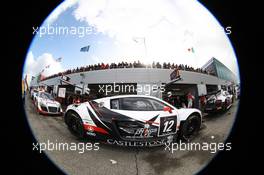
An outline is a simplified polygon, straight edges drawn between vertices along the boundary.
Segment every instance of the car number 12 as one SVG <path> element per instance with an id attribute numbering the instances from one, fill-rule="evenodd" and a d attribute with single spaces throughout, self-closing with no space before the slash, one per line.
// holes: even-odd
<path id="1" fill-rule="evenodd" d="M 163 132 L 168 132 L 172 131 L 172 127 L 174 123 L 174 120 L 169 120 L 171 121 L 167 121 L 164 123 L 164 127 Z"/>
<path id="2" fill-rule="evenodd" d="M 176 133 L 176 123 L 177 119 L 176 118 L 178 117 L 174 116 L 169 116 L 171 117 L 162 117 L 160 118 L 160 122 L 159 135 L 166 135 Z"/>

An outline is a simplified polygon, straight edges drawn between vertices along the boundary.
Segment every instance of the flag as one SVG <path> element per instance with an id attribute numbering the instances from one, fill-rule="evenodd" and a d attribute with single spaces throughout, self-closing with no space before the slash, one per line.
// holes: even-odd
<path id="1" fill-rule="evenodd" d="M 60 58 L 56 59 L 56 62 L 61 62 L 62 58 L 63 57 L 58 57 Z"/>
<path id="2" fill-rule="evenodd" d="M 90 47 L 90 45 L 83 47 L 79 50 L 82 52 L 88 52 Z"/>
<path id="3" fill-rule="evenodd" d="M 188 52 L 194 53 L 194 48 L 192 47 L 190 48 L 188 48 Z"/>
<path id="4" fill-rule="evenodd" d="M 141 44 L 145 43 L 145 38 L 143 37 L 135 37 L 134 36 L 133 41 L 139 44 Z"/>

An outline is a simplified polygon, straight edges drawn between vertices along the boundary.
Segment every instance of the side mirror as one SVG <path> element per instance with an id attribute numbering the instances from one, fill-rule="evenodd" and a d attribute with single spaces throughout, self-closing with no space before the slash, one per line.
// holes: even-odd
<path id="1" fill-rule="evenodd" d="M 166 111 L 170 113 L 172 113 L 172 109 L 168 106 L 164 106 L 163 111 L 165 111 L 166 113 Z"/>

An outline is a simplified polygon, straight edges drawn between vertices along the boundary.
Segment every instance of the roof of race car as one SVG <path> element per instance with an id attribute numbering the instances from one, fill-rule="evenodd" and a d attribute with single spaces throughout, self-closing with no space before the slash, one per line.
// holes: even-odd
<path id="1" fill-rule="evenodd" d="M 116 95 L 118 96 L 105 97 L 97 99 L 93 100 L 95 101 L 98 100 L 104 100 L 111 99 L 122 98 L 133 97 L 137 97 L 150 98 L 155 99 L 162 100 L 160 99 L 159 98 L 147 95 Z"/>
<path id="2" fill-rule="evenodd" d="M 118 95 L 116 96 L 106 97 L 93 100 L 91 100 L 98 103 L 113 99 L 123 98 L 134 97 L 150 98 L 153 99 L 160 101 L 161 101 L 166 104 L 166 105 L 171 107 L 174 108 L 174 107 L 165 101 L 156 97 L 147 95 Z"/>

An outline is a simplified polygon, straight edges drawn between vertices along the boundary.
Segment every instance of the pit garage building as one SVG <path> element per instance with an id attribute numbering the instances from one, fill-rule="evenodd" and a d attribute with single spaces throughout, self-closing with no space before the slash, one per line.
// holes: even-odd
<path id="1" fill-rule="evenodd" d="M 97 98 L 121 94 L 131 94 L 152 95 L 161 98 L 165 98 L 167 93 L 171 92 L 173 96 L 184 96 L 190 91 L 195 97 L 195 101 L 194 106 L 197 107 L 199 97 L 228 86 L 238 83 L 235 77 L 229 78 L 223 77 L 219 77 L 219 73 L 215 76 L 203 73 L 190 71 L 178 70 L 182 79 L 171 84 L 171 75 L 174 70 L 170 69 L 150 68 L 117 68 L 115 69 L 107 69 L 90 71 L 68 74 L 67 77 L 72 85 L 62 82 L 60 76 L 38 82 L 34 79 L 31 83 L 31 86 L 43 86 L 55 96 L 59 96 L 59 89 L 67 89 L 64 96 L 65 100 L 71 94 L 83 94 L 83 89 L 88 88 L 90 89 L 91 98 Z M 214 74 L 218 70 L 220 62 L 214 58 L 213 58 L 202 68 L 211 72 L 215 71 Z M 233 74 L 230 70 L 221 63 L 220 66 L 226 72 L 222 72 L 222 74 Z M 162 87 L 166 87 L 163 90 Z"/>

